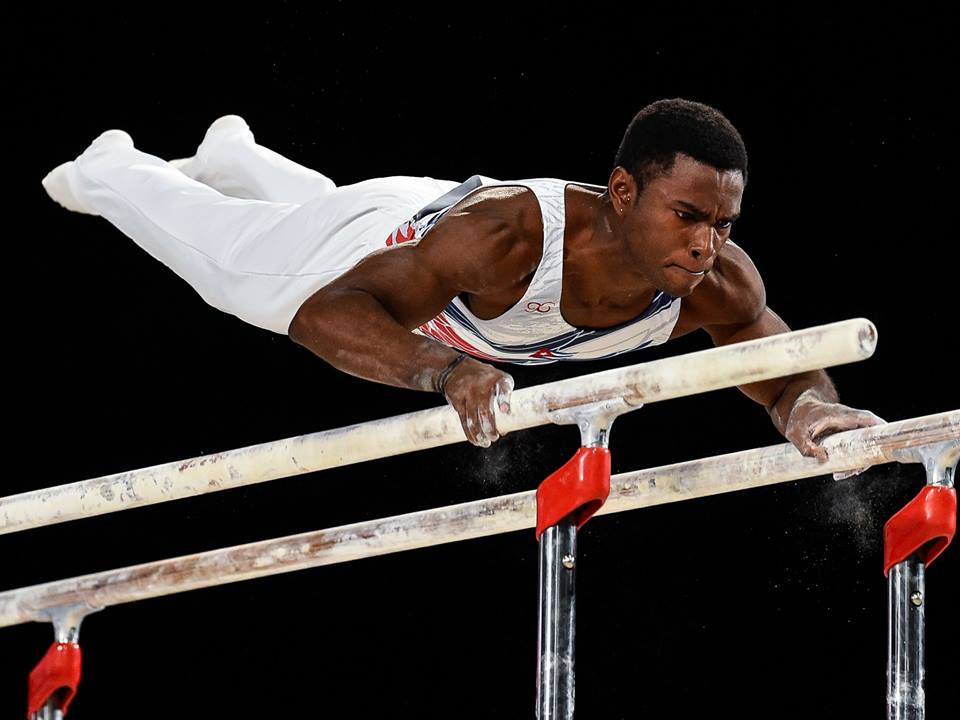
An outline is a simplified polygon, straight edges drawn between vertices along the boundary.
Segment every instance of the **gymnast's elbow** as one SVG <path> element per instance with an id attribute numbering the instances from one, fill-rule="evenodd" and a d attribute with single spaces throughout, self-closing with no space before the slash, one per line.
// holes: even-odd
<path id="1" fill-rule="evenodd" d="M 350 328 L 354 325 L 352 313 L 346 312 L 351 304 L 355 304 L 356 298 L 344 297 L 345 294 L 361 292 L 355 289 L 346 289 L 327 286 L 316 291 L 301 304 L 288 325 L 287 335 L 293 342 L 309 349 L 322 357 L 324 348 L 331 349 L 338 345 L 339 337 L 345 332 L 350 332 Z"/>

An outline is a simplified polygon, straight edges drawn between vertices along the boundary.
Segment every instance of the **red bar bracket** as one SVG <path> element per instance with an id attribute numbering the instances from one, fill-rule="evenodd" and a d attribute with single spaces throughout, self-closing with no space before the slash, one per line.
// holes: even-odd
<path id="1" fill-rule="evenodd" d="M 604 504 L 610 493 L 610 471 L 611 465 L 609 449 L 601 447 L 581 447 L 569 461 L 543 481 L 537 489 L 537 518 L 536 537 L 538 542 L 543 531 L 556 524 L 565 517 L 575 512 L 578 530 Z"/>
<path id="2" fill-rule="evenodd" d="M 54 642 L 49 648 L 46 654 L 29 675 L 28 686 L 28 700 L 27 719 L 40 710 L 58 691 L 65 690 L 57 699 L 58 706 L 64 716 L 76 693 L 81 675 L 81 652 L 79 644 L 72 642 L 64 643 Z"/>
<path id="3" fill-rule="evenodd" d="M 950 543 L 956 531 L 957 499 L 955 488 L 927 485 L 906 505 L 888 520 L 884 527 L 884 576 L 888 575 L 890 568 L 906 559 L 915 552 L 922 549 L 924 564 L 928 566 Z"/>

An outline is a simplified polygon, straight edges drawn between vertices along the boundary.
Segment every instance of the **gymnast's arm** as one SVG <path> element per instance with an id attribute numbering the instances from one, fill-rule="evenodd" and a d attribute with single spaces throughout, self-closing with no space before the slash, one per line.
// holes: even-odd
<path id="1" fill-rule="evenodd" d="M 824 437 L 839 431 L 879 424 L 885 422 L 869 411 L 858 410 L 839 404 L 837 391 L 832 381 L 823 369 L 738 386 L 742 392 L 765 407 L 776 429 L 796 446 L 803 455 L 825 461 L 828 453 L 817 443 Z M 697 325 L 707 331 L 718 346 L 789 332 L 790 328 L 766 303 L 765 287 L 757 269 L 747 254 L 733 242 L 728 242 L 718 256 L 709 280 L 691 294 L 692 312 L 697 318 Z"/>
<path id="2" fill-rule="evenodd" d="M 292 319 L 288 333 L 290 338 L 343 372 L 375 382 L 416 390 L 435 391 L 438 376 L 460 353 L 433 340 L 410 331 L 439 314 L 455 296 L 462 292 L 480 293 L 494 290 L 512 274 L 509 267 L 515 262 L 518 221 L 509 199 L 493 198 L 471 202 L 460 210 L 452 209 L 418 242 L 405 243 L 371 255 L 308 298 Z M 484 448 L 499 437 L 495 424 L 493 403 L 499 401 L 507 411 L 513 384 L 512 377 L 487 364 L 468 357 L 449 374 L 443 391 L 447 400 L 459 413 L 467 440 Z"/>

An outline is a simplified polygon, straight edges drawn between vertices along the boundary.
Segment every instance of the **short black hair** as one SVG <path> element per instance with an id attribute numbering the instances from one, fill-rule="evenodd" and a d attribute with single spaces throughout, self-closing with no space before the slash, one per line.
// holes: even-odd
<path id="1" fill-rule="evenodd" d="M 615 164 L 624 167 L 635 179 L 641 192 L 650 181 L 671 171 L 678 152 L 723 171 L 741 171 L 745 186 L 747 179 L 747 155 L 745 146 L 739 132 L 719 110 L 701 103 L 679 98 L 659 100 L 648 105 L 638 112 L 627 127 L 615 159 Z"/>

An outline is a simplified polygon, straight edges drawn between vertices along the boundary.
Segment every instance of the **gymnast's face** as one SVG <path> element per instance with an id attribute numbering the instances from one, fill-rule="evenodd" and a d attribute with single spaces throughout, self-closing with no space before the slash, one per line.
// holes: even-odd
<path id="1" fill-rule="evenodd" d="M 739 215 L 744 188 L 743 177 L 741 171 L 723 171 L 679 153 L 670 172 L 651 180 L 636 199 L 636 183 L 626 170 L 619 168 L 614 173 L 622 171 L 624 183 L 633 187 L 620 197 L 631 197 L 624 203 L 623 224 L 630 260 L 640 274 L 657 287 L 674 297 L 689 296 L 712 269 L 717 255 L 730 236 L 731 226 Z"/>

